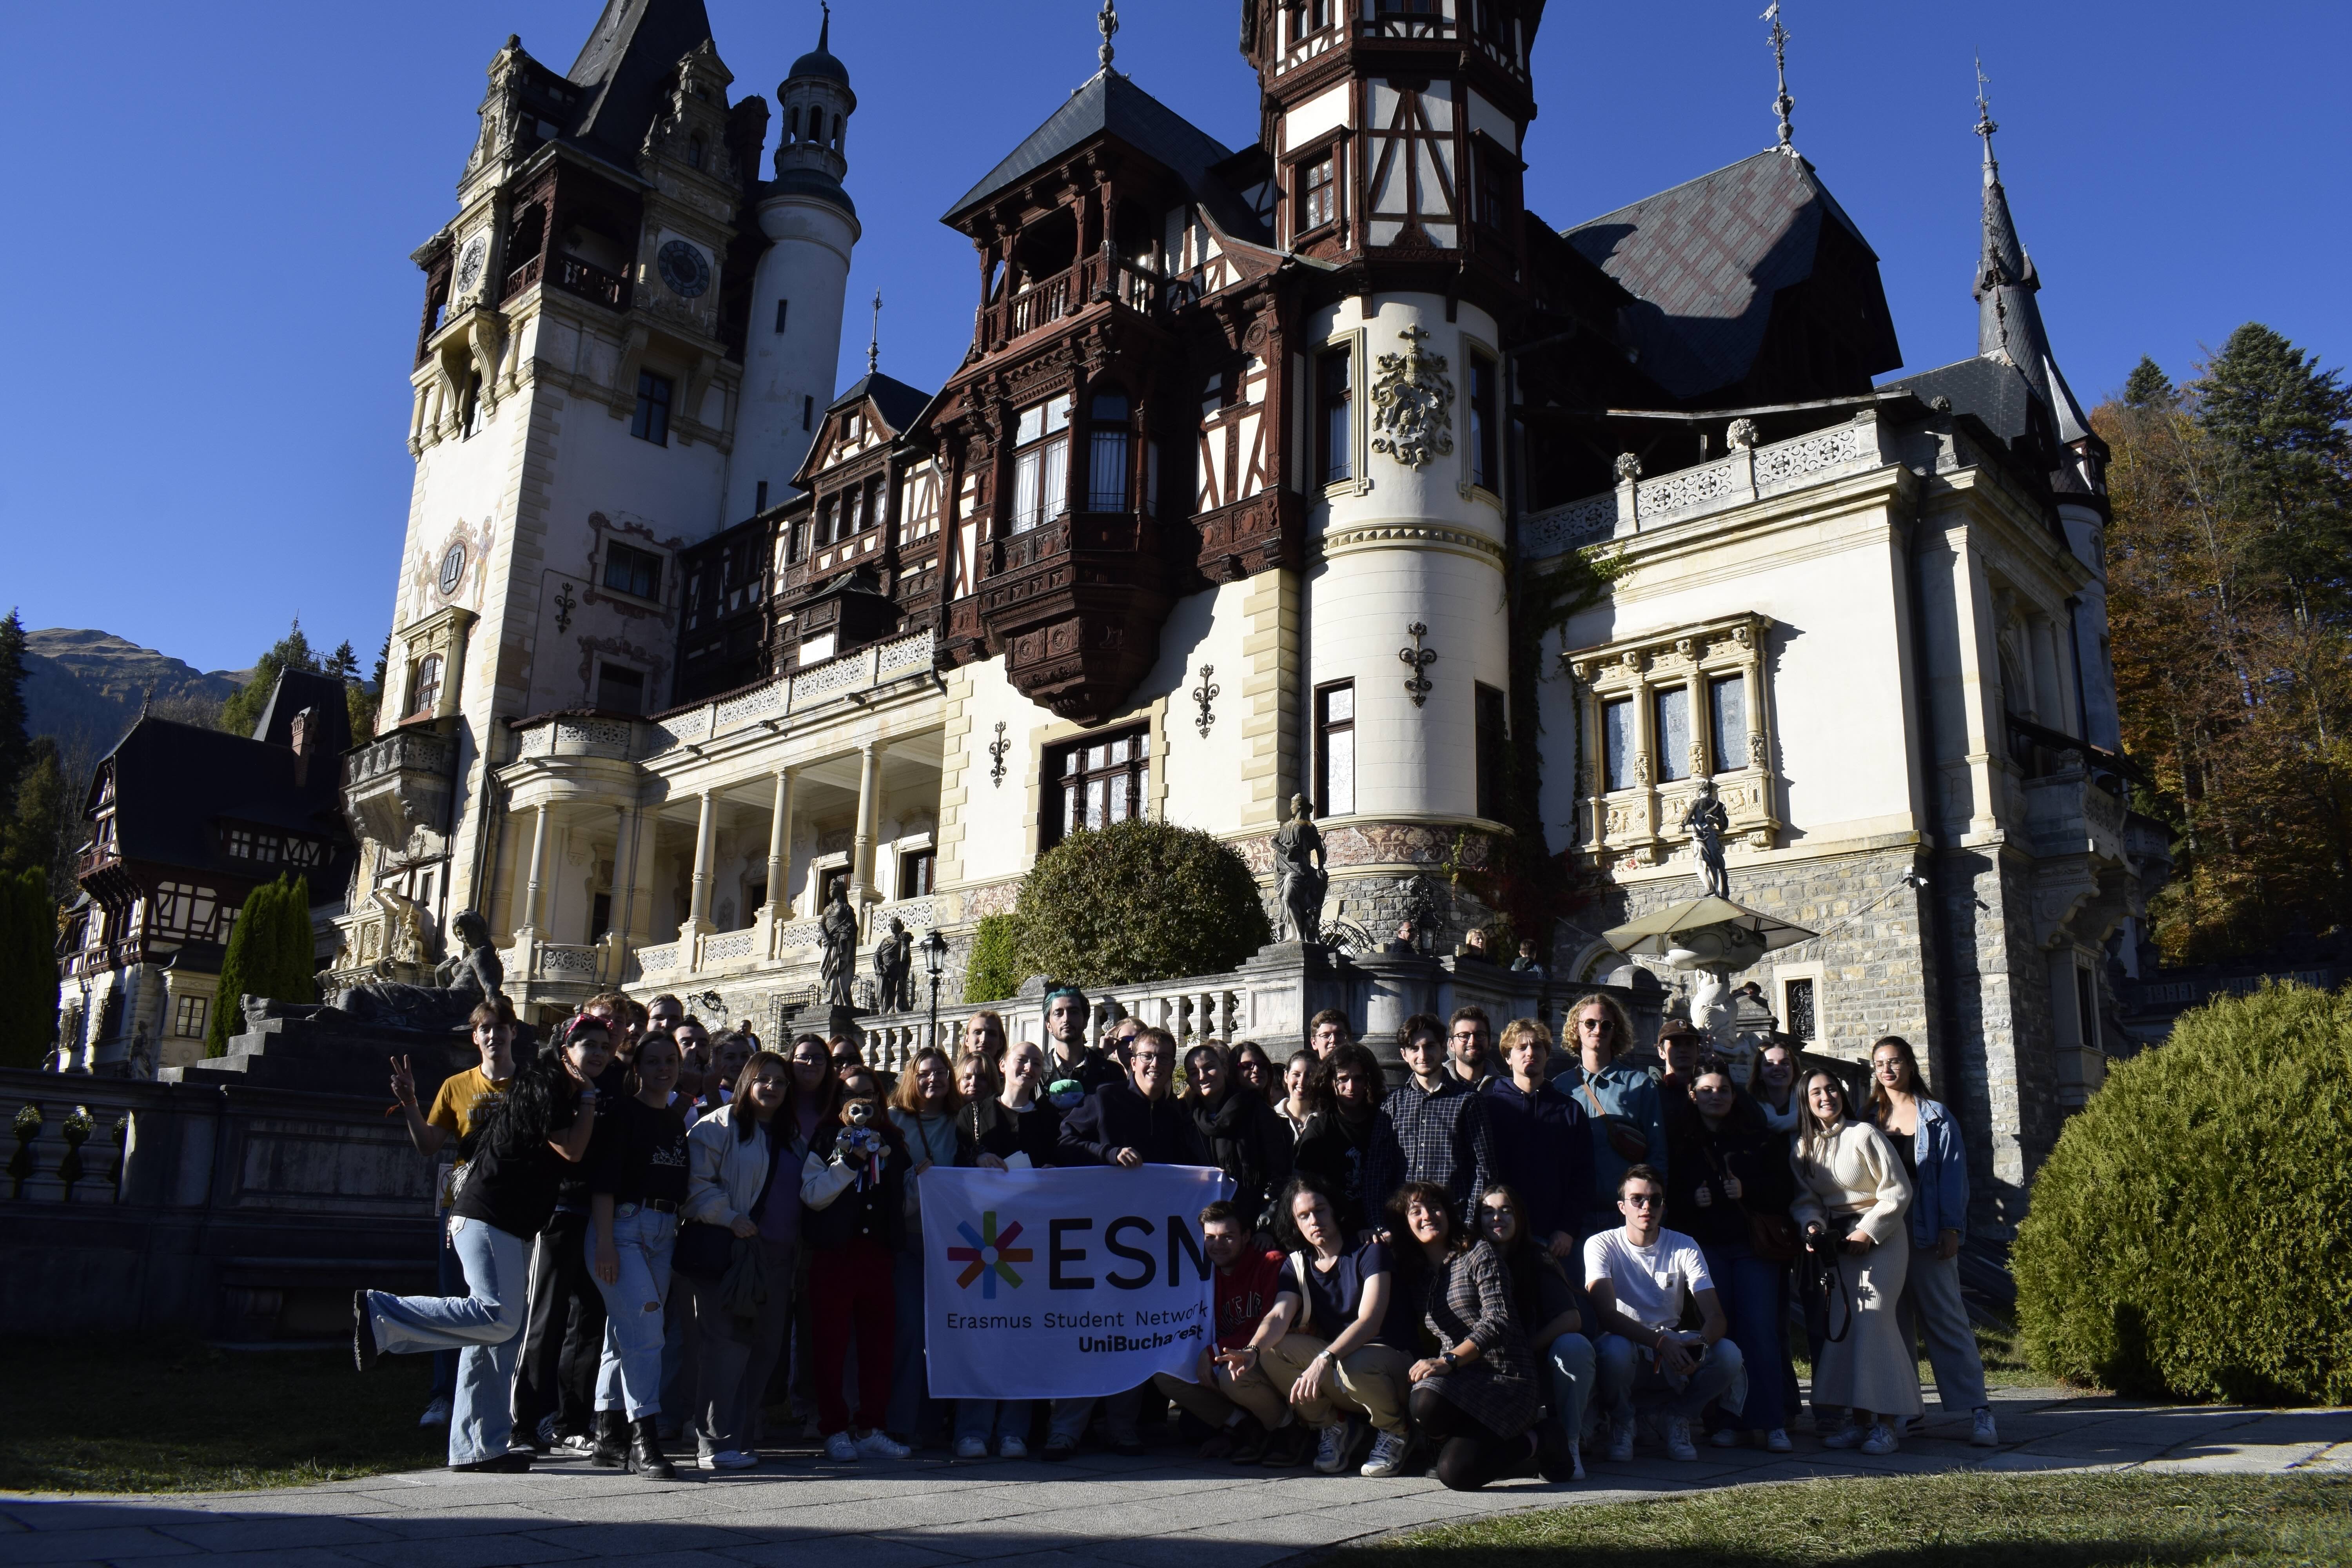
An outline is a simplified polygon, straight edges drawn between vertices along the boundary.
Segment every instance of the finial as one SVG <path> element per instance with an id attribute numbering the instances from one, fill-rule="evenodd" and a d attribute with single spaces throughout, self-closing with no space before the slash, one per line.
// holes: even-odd
<path id="1" fill-rule="evenodd" d="M 1105 0 L 1102 9 L 1097 16 L 1097 25 L 1103 39 L 1098 53 L 1102 68 L 1107 71 L 1110 68 L 1114 54 L 1112 40 L 1119 26 L 1115 0 Z"/>
<path id="2" fill-rule="evenodd" d="M 821 7 L 823 17 L 816 52 L 821 54 L 829 53 L 829 38 L 830 7 L 821 0 Z"/>
<path id="3" fill-rule="evenodd" d="M 1774 105 L 1779 120 L 1779 151 L 1792 157 L 1797 155 L 1793 144 L 1793 128 L 1790 116 L 1795 103 L 1787 88 L 1785 64 L 1786 45 L 1790 36 L 1780 21 L 1780 0 L 1772 0 L 1761 18 L 1771 22 L 1769 39 L 1775 55 L 1778 81 L 1778 93 Z"/>
<path id="4" fill-rule="evenodd" d="M 2000 128 L 1990 116 L 1986 89 L 1990 81 L 1982 68 L 1981 57 L 1976 60 L 1976 78 L 1979 89 L 1976 101 L 1979 111 L 1975 132 L 1984 141 L 1984 161 L 1988 170 L 1997 174 L 1997 163 L 1992 147 L 1992 137 Z"/>
<path id="5" fill-rule="evenodd" d="M 873 330 L 868 351 L 868 374 L 875 374 L 878 369 L 878 330 L 879 317 L 883 302 L 881 292 L 878 288 L 873 300 Z"/>

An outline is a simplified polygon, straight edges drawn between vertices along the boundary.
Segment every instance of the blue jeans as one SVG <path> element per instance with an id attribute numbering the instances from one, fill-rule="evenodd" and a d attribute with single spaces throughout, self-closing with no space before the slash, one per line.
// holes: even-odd
<path id="1" fill-rule="evenodd" d="M 1020 1438 L 1025 1446 L 1032 1416 L 1033 1401 L 1018 1400 L 995 1401 L 963 1399 L 956 1400 L 953 1436 L 959 1441 L 971 1436 L 999 1446 L 1008 1436 Z"/>
<path id="2" fill-rule="evenodd" d="M 1738 1345 L 1748 1374 L 1745 1406 L 1738 1412 L 1725 1410 L 1726 1424 L 1746 1430 L 1768 1431 L 1787 1426 L 1786 1375 L 1789 1370 L 1782 1316 L 1784 1268 L 1758 1258 L 1745 1243 L 1734 1242 L 1703 1247 L 1703 1255 L 1728 1321 L 1728 1338 Z"/>
<path id="3" fill-rule="evenodd" d="M 461 1353 L 448 1438 L 448 1463 L 454 1466 L 496 1458 L 508 1450 L 512 1434 L 510 1399 L 526 1310 L 530 1262 L 530 1243 L 474 1218 L 451 1218 L 447 1233 L 462 1266 L 469 1294 L 465 1298 L 394 1296 L 386 1292 L 368 1291 L 367 1301 L 378 1344 L 385 1352 L 396 1353 L 458 1348 Z"/>
<path id="4" fill-rule="evenodd" d="M 1098 1400 L 1090 1396 L 1055 1399 L 1051 1402 L 1049 1442 L 1061 1441 L 1075 1444 L 1084 1436 Z M 1138 1439 L 1142 1388 L 1139 1388 L 1101 1397 L 1108 1434 L 1112 1443 L 1131 1442 Z"/>
<path id="5" fill-rule="evenodd" d="M 462 1298 L 467 1293 L 463 1268 L 450 1242 L 447 1210 L 437 1211 L 436 1243 L 436 1284 L 442 1296 Z M 444 1350 L 434 1353 L 435 1376 L 431 1393 L 436 1399 L 450 1400 L 455 1393 L 460 1352 L 455 1350 Z"/>
<path id="6" fill-rule="evenodd" d="M 1568 1443 L 1580 1442 L 1586 1412 L 1594 1386 L 1596 1359 L 1592 1342 L 1582 1333 L 1571 1331 L 1559 1335 L 1540 1352 L 1549 1404 L 1549 1422 L 1554 1440 Z"/>
<path id="7" fill-rule="evenodd" d="M 1678 1385 L 1660 1371 L 1654 1360 L 1622 1336 L 1607 1332 L 1594 1345 L 1596 1356 L 1595 1393 L 1602 1408 L 1615 1423 L 1630 1425 L 1634 1418 L 1635 1394 L 1664 1393 L 1658 1408 L 1669 1418 L 1694 1417 L 1724 1392 L 1743 1365 L 1739 1346 L 1727 1337 L 1708 1347 L 1695 1370 Z"/>
<path id="8" fill-rule="evenodd" d="M 664 1310 L 677 1226 L 677 1215 L 634 1205 L 620 1205 L 614 1213 L 613 1237 L 618 1263 L 617 1282 L 595 1281 L 607 1310 L 594 1407 L 600 1411 L 624 1410 L 631 1421 L 659 1414 L 666 1323 Z M 592 1225 L 583 1243 L 593 1278 L 596 1251 L 595 1227 Z"/>

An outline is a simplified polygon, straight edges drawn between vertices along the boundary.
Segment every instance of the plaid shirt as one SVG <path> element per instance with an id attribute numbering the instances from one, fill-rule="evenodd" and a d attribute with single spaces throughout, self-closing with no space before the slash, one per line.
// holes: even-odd
<path id="1" fill-rule="evenodd" d="M 1496 1168 L 1491 1138 L 1480 1097 L 1448 1071 L 1434 1090 L 1425 1090 L 1411 1079 L 1389 1093 L 1379 1110 L 1367 1161 L 1363 1196 L 1370 1221 L 1377 1227 L 1380 1209 L 1405 1182 L 1429 1182 L 1446 1187 L 1456 1200 L 1456 1223 L 1470 1224 L 1472 1212 Z"/>

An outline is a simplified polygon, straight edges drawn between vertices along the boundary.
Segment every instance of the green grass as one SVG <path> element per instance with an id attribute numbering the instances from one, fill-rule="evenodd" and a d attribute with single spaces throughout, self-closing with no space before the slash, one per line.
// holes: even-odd
<path id="1" fill-rule="evenodd" d="M 297 1486 L 446 1462 L 446 1429 L 416 1426 L 430 1395 L 430 1356 L 388 1357 L 366 1378 L 354 1371 L 349 1352 L 222 1352 L 184 1335 L 158 1337 L 0 1340 L 0 1384 L 8 1390 L 9 1419 L 0 1425 L 0 1489 L 96 1492 L 215 1490 Z"/>
<path id="2" fill-rule="evenodd" d="M 2103 1475 L 2022 1476 L 1958 1472 L 1937 1476 L 1825 1480 L 1739 1489 L 1634 1503 L 1570 1508 L 1432 1529 L 1326 1559 L 1331 1568 L 1517 1568 L 1564 1563 L 1585 1568 L 2285 1568 L 2352 1563 L 2352 1477 L 2161 1476 L 2147 1472 Z"/>

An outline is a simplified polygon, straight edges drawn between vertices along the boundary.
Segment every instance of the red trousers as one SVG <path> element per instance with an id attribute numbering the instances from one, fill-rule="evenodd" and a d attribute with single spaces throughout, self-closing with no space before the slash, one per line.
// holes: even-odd
<path id="1" fill-rule="evenodd" d="M 854 1330 L 857 1344 L 858 1407 L 854 1423 L 859 1430 L 883 1427 L 890 1394 L 896 1330 L 892 1255 L 881 1241 L 859 1237 L 841 1250 L 814 1252 L 810 1274 L 815 1377 L 820 1432 L 827 1437 L 854 1425 L 844 1395 L 844 1371 Z"/>

